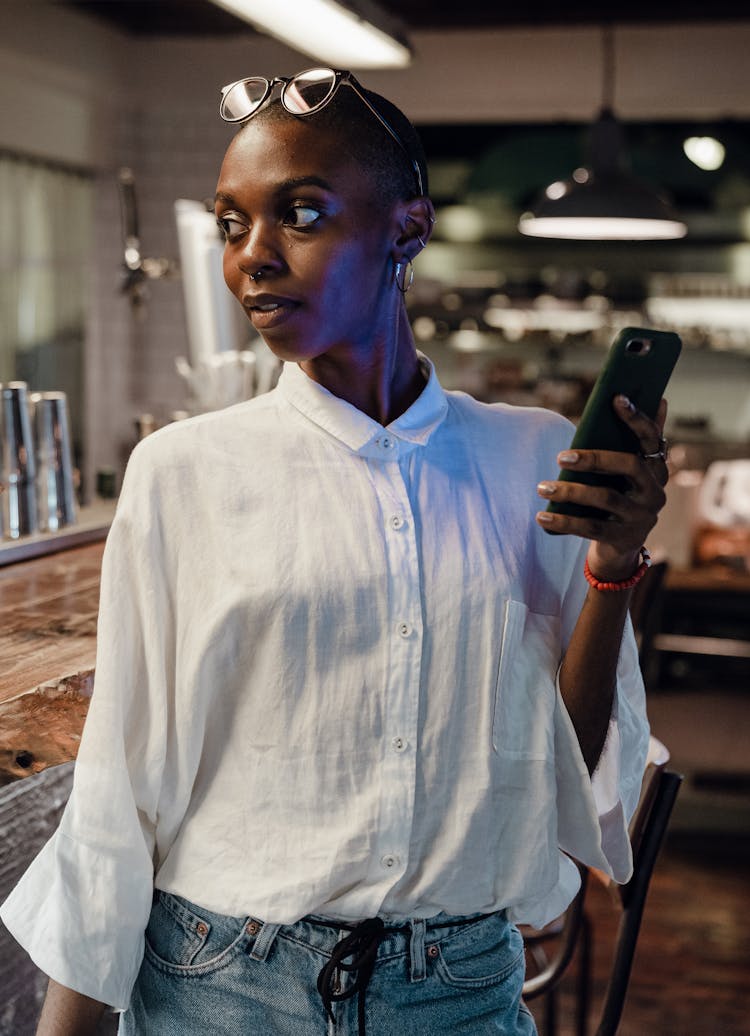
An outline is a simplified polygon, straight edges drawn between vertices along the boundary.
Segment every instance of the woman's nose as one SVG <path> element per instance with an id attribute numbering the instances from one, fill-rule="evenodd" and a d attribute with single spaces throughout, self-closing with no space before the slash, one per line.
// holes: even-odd
<path id="1" fill-rule="evenodd" d="M 249 230 L 239 257 L 238 264 L 241 271 L 249 276 L 256 274 L 261 270 L 265 273 L 280 270 L 284 264 L 283 256 L 270 228 L 259 223 L 255 223 Z"/>

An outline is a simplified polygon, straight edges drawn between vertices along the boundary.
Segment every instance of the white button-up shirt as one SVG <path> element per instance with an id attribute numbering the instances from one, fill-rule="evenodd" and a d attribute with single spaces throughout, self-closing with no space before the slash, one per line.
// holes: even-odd
<path id="1" fill-rule="evenodd" d="M 385 428 L 287 364 L 276 390 L 245 404 L 171 426 L 145 440 L 132 456 L 105 554 L 95 690 L 77 762 L 73 793 L 59 828 L 3 907 L 2 919 L 43 970 L 64 985 L 124 1009 L 140 963 L 153 883 L 217 912 L 288 924 L 311 912 L 345 920 L 508 910 L 510 917 L 540 925 L 561 911 L 577 889 L 577 872 L 561 848 L 623 880 L 631 868 L 626 823 L 637 801 L 647 742 L 643 691 L 631 629 L 622 642 L 616 699 L 607 744 L 593 782 L 588 775 L 555 678 L 587 589 L 582 574 L 585 541 L 547 536 L 535 523 L 537 481 L 556 475 L 555 454 L 570 443 L 570 424 L 546 411 L 480 403 L 461 393 L 444 393 L 434 374 L 411 409 Z"/>

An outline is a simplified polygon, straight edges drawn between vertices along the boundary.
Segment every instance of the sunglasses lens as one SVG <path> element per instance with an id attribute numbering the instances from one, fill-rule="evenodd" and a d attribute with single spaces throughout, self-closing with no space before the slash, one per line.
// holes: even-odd
<path id="1" fill-rule="evenodd" d="M 266 94 L 268 87 L 267 81 L 262 78 L 251 78 L 238 82 L 231 86 L 223 96 L 220 107 L 221 117 L 228 121 L 240 121 L 249 117 L 262 101 Z"/>
<path id="2" fill-rule="evenodd" d="M 305 115 L 323 106 L 330 98 L 335 88 L 336 80 L 334 71 L 330 69 L 319 68 L 309 70 L 294 77 L 286 84 L 282 92 L 282 97 L 284 105 L 289 112 L 298 115 Z"/>

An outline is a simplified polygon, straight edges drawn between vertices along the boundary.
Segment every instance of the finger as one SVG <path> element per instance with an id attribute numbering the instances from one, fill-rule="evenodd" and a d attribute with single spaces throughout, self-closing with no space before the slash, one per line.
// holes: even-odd
<path id="1" fill-rule="evenodd" d="M 668 411 L 668 402 L 666 398 L 662 398 L 660 401 L 656 417 L 656 422 L 662 434 L 664 430 Z"/>
<path id="2" fill-rule="evenodd" d="M 668 470 L 665 463 L 661 462 L 658 457 L 647 460 L 639 454 L 602 450 L 566 450 L 559 454 L 557 460 L 560 468 L 572 472 L 588 472 L 626 477 L 636 491 L 648 495 L 651 485 L 664 486 L 668 480 Z"/>
<path id="3" fill-rule="evenodd" d="M 653 420 L 637 408 L 627 396 L 617 395 L 614 401 L 614 408 L 620 419 L 629 426 L 631 430 L 637 437 L 641 445 L 641 452 L 646 453 L 658 452 L 664 423 L 659 423 L 658 418 Z M 661 412 L 661 400 L 657 414 Z M 664 410 L 664 419 L 666 416 L 666 410 Z"/>
<path id="4" fill-rule="evenodd" d="M 643 465 L 643 459 L 637 454 L 618 451 L 600 450 L 594 449 L 582 450 L 566 450 L 557 455 L 557 460 L 561 469 L 571 472 L 587 472 L 617 476 L 623 476 L 633 482 L 638 482 L 645 479 L 646 470 Z"/>
<path id="5" fill-rule="evenodd" d="M 612 520 L 605 518 L 587 518 L 544 511 L 540 511 L 535 517 L 538 524 L 550 533 L 575 535 L 579 537 L 608 544 L 623 552 L 630 549 L 635 551 L 644 541 L 654 522 L 648 522 L 644 526 L 625 524 L 616 519 Z"/>
<path id="6" fill-rule="evenodd" d="M 622 515 L 608 514 L 601 510 L 590 515 L 568 514 L 555 511 L 540 511 L 535 515 L 537 523 L 549 532 L 560 534 L 570 534 L 609 545 L 624 553 L 629 550 L 637 550 L 647 539 L 656 522 L 657 512 L 648 508 L 633 508 Z"/>
<path id="7" fill-rule="evenodd" d="M 537 490 L 539 496 L 556 504 L 572 504 L 596 509 L 610 514 L 612 520 L 639 525 L 653 524 L 657 513 L 665 501 L 663 490 L 657 486 L 650 487 L 650 491 L 641 497 L 631 493 L 623 493 L 611 487 L 564 481 L 551 482 L 546 481 L 538 483 Z"/>

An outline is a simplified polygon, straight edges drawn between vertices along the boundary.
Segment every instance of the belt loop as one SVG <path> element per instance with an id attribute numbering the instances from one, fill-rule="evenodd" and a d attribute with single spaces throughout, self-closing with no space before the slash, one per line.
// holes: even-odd
<path id="1" fill-rule="evenodd" d="M 282 925 L 263 922 L 261 927 L 255 939 L 250 955 L 251 958 L 257 961 L 265 961 L 281 926 Z"/>
<path id="2" fill-rule="evenodd" d="M 423 981 L 426 977 L 425 940 L 426 924 L 424 919 L 411 919 L 410 960 L 410 978 L 412 982 Z"/>

